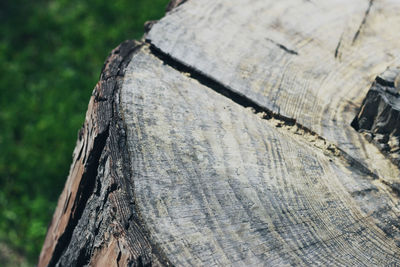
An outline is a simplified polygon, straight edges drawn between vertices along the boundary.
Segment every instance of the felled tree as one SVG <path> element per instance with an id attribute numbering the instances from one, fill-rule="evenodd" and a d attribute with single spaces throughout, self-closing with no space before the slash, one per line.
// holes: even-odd
<path id="1" fill-rule="evenodd" d="M 300 1 L 230 0 L 190 0 L 170 11 L 157 23 L 148 24 L 149 31 L 142 42 L 126 41 L 114 50 L 107 60 L 90 100 L 85 122 L 79 136 L 70 173 L 50 226 L 39 261 L 39 266 L 212 265 L 390 265 L 400 263 L 400 239 L 398 182 L 400 177 L 398 165 L 391 159 L 390 150 L 382 153 L 376 142 L 371 142 L 351 126 L 351 122 L 367 112 L 361 106 L 374 80 L 389 67 L 396 66 L 400 44 L 400 4 L 395 1 Z M 384 132 L 390 140 L 397 131 Z"/>

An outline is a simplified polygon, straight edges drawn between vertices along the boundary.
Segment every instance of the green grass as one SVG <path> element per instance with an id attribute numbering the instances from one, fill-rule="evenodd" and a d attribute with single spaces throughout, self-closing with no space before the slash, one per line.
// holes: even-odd
<path id="1" fill-rule="evenodd" d="M 67 176 L 78 129 L 82 125 L 90 94 L 97 81 L 104 61 L 110 51 L 125 39 L 141 39 L 144 21 L 162 18 L 168 0 L 116 0 L 112 1 L 82 0 L 26 0 L 0 1 L 0 242 L 24 257 L 31 263 L 35 263 L 41 248 L 48 225 Z"/>

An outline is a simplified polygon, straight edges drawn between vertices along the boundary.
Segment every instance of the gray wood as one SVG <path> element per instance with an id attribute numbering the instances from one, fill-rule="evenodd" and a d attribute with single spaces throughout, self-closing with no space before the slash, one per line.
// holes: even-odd
<path id="1" fill-rule="evenodd" d="M 93 91 L 83 127 L 79 134 L 69 176 L 50 225 L 37 266 L 244 266 L 338 265 L 343 266 L 394 266 L 400 264 L 399 169 L 372 143 L 350 126 L 375 77 L 389 66 L 397 66 L 396 49 L 399 45 L 399 4 L 395 1 L 298 1 L 232 0 L 228 1 L 191 0 L 171 2 L 166 16 L 160 22 L 148 24 L 147 43 L 128 40 L 112 51 L 103 68 L 100 80 Z M 390 91 L 396 87 L 396 79 L 385 74 L 380 78 L 393 81 Z"/>
<path id="2" fill-rule="evenodd" d="M 226 1 L 198 0 L 185 3 L 166 16 L 152 28 L 147 38 L 154 46 L 178 61 L 216 80 L 229 90 L 248 97 L 255 103 L 280 116 L 296 120 L 298 124 L 315 132 L 323 138 L 334 144 L 382 178 L 389 180 L 393 177 L 398 177 L 398 173 L 387 171 L 394 169 L 390 162 L 385 159 L 377 148 L 371 146 L 351 128 L 350 124 L 375 77 L 382 72 L 390 65 L 399 65 L 398 51 L 400 44 L 400 2 L 391 0 L 317 1 L 291 0 L 276 1 L 254 0 L 238 0 Z"/>
<path id="3" fill-rule="evenodd" d="M 306 137 L 293 133 L 290 128 L 276 128 L 276 121 L 263 119 L 252 111 L 239 105 L 168 66 L 144 49 L 134 55 L 127 69 L 121 92 L 122 113 L 127 127 L 127 137 L 137 204 L 144 223 L 148 228 L 152 241 L 160 245 L 166 256 L 175 265 L 274 265 L 308 265 L 312 264 L 329 265 L 388 265 L 399 262 L 400 251 L 395 242 L 400 242 L 398 229 L 391 229 L 398 220 L 396 211 L 397 205 L 385 184 L 349 165 L 341 159 L 307 142 Z"/>

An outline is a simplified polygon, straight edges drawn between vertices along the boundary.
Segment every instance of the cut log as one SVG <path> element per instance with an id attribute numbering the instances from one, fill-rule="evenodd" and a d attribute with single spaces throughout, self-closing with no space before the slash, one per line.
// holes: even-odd
<path id="1" fill-rule="evenodd" d="M 370 108 L 376 108 L 371 101 L 363 100 L 372 82 L 386 67 L 397 65 L 396 50 L 400 45 L 400 19 L 397 15 L 400 10 L 400 4 L 394 1 L 326 1 L 322 3 L 292 0 L 282 1 L 231 1 L 189 0 L 170 3 L 175 9 L 151 27 L 146 36 L 147 42 L 126 41 L 111 53 L 91 97 L 84 125 L 79 135 L 69 176 L 49 228 L 38 266 L 131 266 L 286 265 L 364 265 L 383 266 L 400 264 L 399 166 L 352 127 L 362 128 L 358 122 Z M 391 90 L 396 89 L 394 79 L 380 74 L 377 80 L 392 81 Z M 390 133 L 400 131 L 396 123 Z"/>

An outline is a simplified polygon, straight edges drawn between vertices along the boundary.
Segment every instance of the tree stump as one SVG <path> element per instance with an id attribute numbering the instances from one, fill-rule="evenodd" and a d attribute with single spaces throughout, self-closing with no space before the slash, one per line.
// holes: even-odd
<path id="1" fill-rule="evenodd" d="M 315 1 L 295 0 L 191 0 L 172 2 L 165 17 L 156 23 L 148 24 L 149 31 L 142 41 L 126 41 L 112 51 L 103 68 L 100 79 L 91 96 L 84 126 L 79 134 L 68 179 L 61 195 L 40 256 L 38 266 L 189 266 L 298 265 L 389 266 L 400 265 L 400 176 L 398 156 L 400 130 L 398 120 L 399 98 L 396 77 L 391 71 L 399 66 L 400 30 L 400 2 L 392 0 Z"/>

